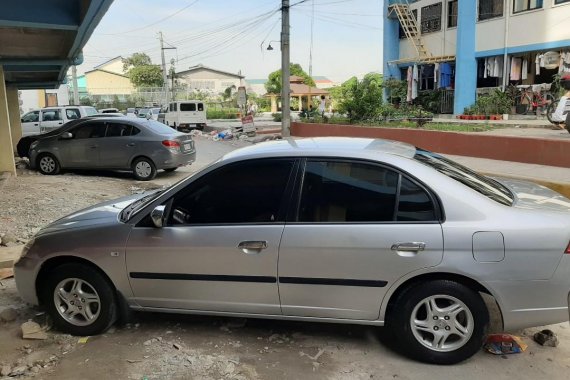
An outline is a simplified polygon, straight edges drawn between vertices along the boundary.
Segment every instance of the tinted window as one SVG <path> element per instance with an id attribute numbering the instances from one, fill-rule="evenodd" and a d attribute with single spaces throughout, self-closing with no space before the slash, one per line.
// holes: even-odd
<path id="1" fill-rule="evenodd" d="M 466 186 L 478 192 L 499 203 L 510 206 L 513 204 L 514 200 L 513 194 L 505 187 L 495 180 L 479 174 L 455 162 L 437 154 L 427 151 L 418 148 L 414 158 L 419 161 L 429 166 L 443 174 L 460 182 Z"/>
<path id="2" fill-rule="evenodd" d="M 152 120 L 148 120 L 146 121 L 141 121 L 142 125 L 144 125 L 150 128 L 153 132 L 161 134 L 174 134 L 178 133 L 177 131 L 172 128 L 169 127 L 164 124 L 157 121 Z"/>
<path id="3" fill-rule="evenodd" d="M 283 198 L 293 165 L 293 160 L 258 160 L 234 164 L 211 173 L 189 185 L 187 191 L 174 199 L 170 221 L 173 224 L 247 223 L 267 223 L 283 221 L 281 213 Z"/>
<path id="4" fill-rule="evenodd" d="M 39 120 L 39 111 L 35 111 L 25 114 L 22 118 L 22 122 L 38 122 Z"/>
<path id="5" fill-rule="evenodd" d="M 140 129 L 136 128 L 137 127 L 132 127 L 131 133 L 131 137 L 132 136 L 139 134 L 141 132 Z"/>
<path id="6" fill-rule="evenodd" d="M 81 115 L 79 109 L 66 109 L 65 112 L 66 112 L 66 116 L 68 120 L 73 120 L 81 118 Z"/>
<path id="7" fill-rule="evenodd" d="M 299 221 L 304 222 L 376 222 L 393 221 L 396 201 L 396 196 L 399 174 L 390 170 L 378 166 L 360 163 L 321 161 L 309 161 L 306 167 L 299 212 Z"/>
<path id="8" fill-rule="evenodd" d="M 62 120 L 60 111 L 58 110 L 44 110 L 46 111 L 42 111 L 42 121 L 57 121 Z"/>
<path id="9" fill-rule="evenodd" d="M 194 103 L 181 103 L 180 106 L 180 111 L 196 111 L 196 104 Z"/>
<path id="10" fill-rule="evenodd" d="M 130 125 L 115 123 L 107 123 L 106 137 L 117 137 L 130 136 L 131 134 L 131 127 Z"/>
<path id="11" fill-rule="evenodd" d="M 402 177 L 400 188 L 397 218 L 398 221 L 433 221 L 437 220 L 433 203 L 430 197 L 426 191 L 418 185 L 407 178 Z"/>
<path id="12" fill-rule="evenodd" d="M 86 124 L 83 124 L 74 129 L 70 131 L 75 139 L 79 139 L 96 138 L 104 137 L 106 127 L 104 123 L 90 123 Z"/>
<path id="13" fill-rule="evenodd" d="M 198 111 L 203 111 L 204 109 L 204 104 L 202 103 L 198 103 Z"/>

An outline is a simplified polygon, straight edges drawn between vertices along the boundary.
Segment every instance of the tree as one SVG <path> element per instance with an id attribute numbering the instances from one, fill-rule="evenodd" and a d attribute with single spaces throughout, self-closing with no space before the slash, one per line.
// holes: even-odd
<path id="1" fill-rule="evenodd" d="M 265 87 L 268 93 L 272 93 L 276 94 L 281 93 L 281 79 L 282 75 L 281 72 L 281 68 L 269 74 L 268 79 L 269 80 L 265 83 Z M 303 83 L 310 86 L 315 86 L 315 82 L 302 68 L 300 64 L 292 63 L 290 65 L 290 72 L 291 76 L 298 76 L 304 78 Z"/>
<path id="2" fill-rule="evenodd" d="M 361 120 L 372 119 L 380 114 L 383 100 L 382 97 L 383 88 L 382 84 L 383 78 L 381 74 L 373 73 L 369 73 L 360 81 L 355 77 L 353 77 L 342 84 L 340 92 L 341 98 L 339 102 L 339 112 L 348 114 L 350 120 Z"/>
<path id="3" fill-rule="evenodd" d="M 152 64 L 150 57 L 144 53 L 135 53 L 130 57 L 123 60 L 123 70 L 125 71 L 131 82 L 136 88 L 147 87 L 162 87 L 164 83 L 163 75 L 160 66 Z"/>

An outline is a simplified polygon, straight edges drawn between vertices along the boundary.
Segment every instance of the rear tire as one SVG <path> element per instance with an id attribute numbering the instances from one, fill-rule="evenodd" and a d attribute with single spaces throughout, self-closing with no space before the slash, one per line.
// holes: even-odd
<path id="1" fill-rule="evenodd" d="M 116 297 L 114 289 L 105 277 L 94 268 L 83 264 L 70 263 L 59 266 L 53 269 L 44 282 L 40 286 L 41 292 L 40 296 L 43 303 L 53 320 L 54 324 L 60 331 L 74 335 L 83 336 L 90 336 L 105 332 L 115 321 L 117 317 Z"/>
<path id="2" fill-rule="evenodd" d="M 142 181 L 147 181 L 151 180 L 155 178 L 157 173 L 156 167 L 152 160 L 148 158 L 144 157 L 140 157 L 135 160 L 132 165 L 133 174 L 136 179 Z"/>
<path id="3" fill-rule="evenodd" d="M 45 175 L 57 175 L 60 171 L 60 165 L 56 157 L 51 154 L 47 153 L 42 153 L 37 159 L 37 167 L 40 172 Z"/>
<path id="4" fill-rule="evenodd" d="M 463 285 L 449 280 L 436 280 L 411 285 L 399 295 L 388 317 L 387 324 L 393 334 L 398 336 L 397 340 L 403 353 L 416 360 L 436 364 L 454 364 L 466 360 L 478 352 L 483 344 L 489 322 L 489 314 L 486 306 L 482 298 L 478 293 Z"/>
<path id="5" fill-rule="evenodd" d="M 526 94 L 520 94 L 522 95 L 518 95 L 515 99 L 515 110 L 517 114 L 522 115 L 526 115 L 532 107 L 532 101 L 528 95 Z"/>

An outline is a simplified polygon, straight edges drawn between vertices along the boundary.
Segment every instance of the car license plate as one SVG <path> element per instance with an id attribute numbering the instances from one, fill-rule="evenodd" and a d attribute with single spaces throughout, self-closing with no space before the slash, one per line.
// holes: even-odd
<path id="1" fill-rule="evenodd" d="M 184 150 L 191 150 L 191 144 L 189 143 L 185 143 L 184 146 Z"/>

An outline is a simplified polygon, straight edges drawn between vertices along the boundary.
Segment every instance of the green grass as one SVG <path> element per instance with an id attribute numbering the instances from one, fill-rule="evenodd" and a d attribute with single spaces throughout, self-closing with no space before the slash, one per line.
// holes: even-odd
<path id="1" fill-rule="evenodd" d="M 238 109 L 236 108 L 220 109 L 212 109 L 208 108 L 206 111 L 207 117 L 207 119 L 237 119 L 238 117 Z"/>

